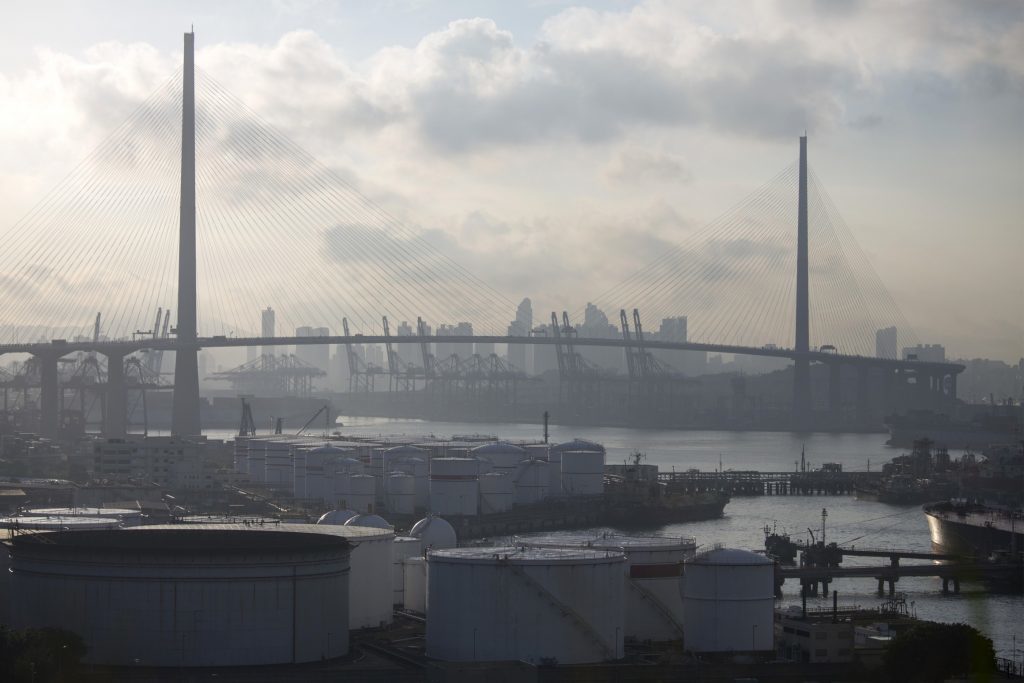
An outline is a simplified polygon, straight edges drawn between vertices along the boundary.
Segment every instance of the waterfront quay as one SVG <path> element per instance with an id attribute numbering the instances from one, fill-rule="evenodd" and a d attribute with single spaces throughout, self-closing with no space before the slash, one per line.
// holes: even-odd
<path id="1" fill-rule="evenodd" d="M 671 490 L 688 493 L 721 492 L 736 496 L 789 495 L 852 495 L 858 485 L 881 480 L 881 472 L 845 472 L 837 468 L 817 470 L 810 472 L 762 472 L 750 470 L 734 471 L 700 471 L 696 470 L 659 472 L 657 480 L 668 485 Z"/>

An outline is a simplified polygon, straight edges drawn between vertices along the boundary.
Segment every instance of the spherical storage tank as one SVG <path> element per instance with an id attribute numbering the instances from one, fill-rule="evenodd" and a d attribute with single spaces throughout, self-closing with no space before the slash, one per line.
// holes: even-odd
<path id="1" fill-rule="evenodd" d="M 773 650 L 774 565 L 768 558 L 750 551 L 726 548 L 716 548 L 700 554 L 685 564 L 682 589 L 684 625 L 686 649 L 696 652 L 733 652 Z"/>
<path id="2" fill-rule="evenodd" d="M 694 556 L 696 545 L 694 538 L 658 536 L 631 536 L 611 534 L 570 534 L 515 537 L 515 544 L 530 547 L 572 547 L 622 551 L 626 554 L 625 577 L 625 636 L 639 640 L 663 641 L 678 640 L 683 637 L 683 607 L 680 584 L 684 561 Z"/>
<path id="3" fill-rule="evenodd" d="M 343 656 L 348 652 L 348 589 L 350 544 L 343 538 L 321 533 L 312 525 L 184 527 L 177 525 L 19 535 L 11 540 L 12 622 L 16 628 L 60 627 L 80 634 L 87 649 L 86 662 L 122 666 L 236 666 L 308 662 Z"/>
<path id="4" fill-rule="evenodd" d="M 520 463 L 514 476 L 515 496 L 516 505 L 526 505 L 538 503 L 547 497 L 549 482 L 548 469 L 548 462 L 539 460 L 525 460 Z"/>
<path id="5" fill-rule="evenodd" d="M 560 664 L 579 664 L 619 659 L 623 653 L 623 554 L 589 549 L 543 549 L 502 547 L 446 549 L 428 552 L 426 656 L 447 661 L 485 661 L 520 660 L 533 664 L 554 661 Z"/>
<path id="6" fill-rule="evenodd" d="M 424 549 L 434 549 L 453 548 L 457 546 L 457 536 L 453 526 L 442 517 L 432 514 L 418 521 L 411 529 L 408 535 L 421 539 Z"/>
<path id="7" fill-rule="evenodd" d="M 344 510 L 332 510 L 325 513 L 319 518 L 316 524 L 321 525 L 344 525 L 350 519 L 357 516 L 357 512 L 348 509 Z"/>
<path id="8" fill-rule="evenodd" d="M 604 460 L 605 452 L 591 451 L 562 451 L 560 455 L 561 459 L 561 482 L 563 493 L 567 496 L 598 495 L 603 492 Z"/>
<path id="9" fill-rule="evenodd" d="M 470 458 L 433 458 L 430 463 L 430 511 L 436 514 L 447 515 L 477 515 L 478 487 L 477 460 Z"/>
<path id="10" fill-rule="evenodd" d="M 480 514 L 490 514 L 504 512 L 512 508 L 515 500 L 515 490 L 512 478 L 508 475 L 496 472 L 490 472 L 485 474 L 481 474 L 479 479 L 480 501 Z"/>

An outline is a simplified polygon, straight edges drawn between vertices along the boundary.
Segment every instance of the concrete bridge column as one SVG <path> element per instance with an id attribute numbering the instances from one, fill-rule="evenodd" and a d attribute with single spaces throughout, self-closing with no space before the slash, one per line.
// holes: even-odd
<path id="1" fill-rule="evenodd" d="M 104 436 L 123 436 L 126 432 L 126 390 L 124 366 L 124 354 L 108 353 L 106 399 L 104 415 L 104 425 L 103 432 Z"/>
<path id="2" fill-rule="evenodd" d="M 40 433 L 45 437 L 55 438 L 59 435 L 60 427 L 60 406 L 58 364 L 59 356 L 50 354 L 41 354 L 36 356 L 40 371 L 41 388 L 40 399 Z"/>

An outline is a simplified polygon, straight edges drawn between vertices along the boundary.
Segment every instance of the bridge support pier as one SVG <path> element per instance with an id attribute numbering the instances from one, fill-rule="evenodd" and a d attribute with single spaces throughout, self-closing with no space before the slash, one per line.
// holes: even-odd
<path id="1" fill-rule="evenodd" d="M 109 437 L 123 436 L 126 432 L 126 388 L 124 366 L 124 354 L 108 353 L 106 400 L 105 405 L 103 435 Z"/>
<path id="2" fill-rule="evenodd" d="M 39 428 L 42 435 L 51 438 L 55 438 L 59 435 L 60 427 L 60 400 L 58 366 L 58 356 L 50 354 L 36 356 L 40 370 L 40 423 Z"/>

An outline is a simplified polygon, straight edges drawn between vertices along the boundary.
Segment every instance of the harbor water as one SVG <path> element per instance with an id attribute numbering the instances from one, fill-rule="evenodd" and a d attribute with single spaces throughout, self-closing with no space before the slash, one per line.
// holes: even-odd
<path id="1" fill-rule="evenodd" d="M 550 426 L 551 444 L 579 437 L 605 444 L 608 463 L 624 462 L 634 450 L 646 454 L 645 463 L 657 465 L 663 471 L 718 470 L 792 471 L 799 466 L 802 448 L 810 469 L 827 462 L 840 463 L 846 471 L 876 470 L 904 450 L 885 446 L 885 434 L 798 434 L 782 432 L 732 432 Z M 758 550 L 763 548 L 765 525 L 789 532 L 793 538 L 807 539 L 809 527 L 819 536 L 823 509 L 827 509 L 826 540 L 848 546 L 926 551 L 932 549 L 926 519 L 919 506 L 898 506 L 858 500 L 852 496 L 762 496 L 733 498 L 721 519 L 665 526 L 650 533 L 694 536 L 703 547 L 717 544 Z M 999 656 L 1020 660 L 1024 654 L 1024 596 L 991 594 L 978 584 L 964 583 L 959 594 L 942 595 L 938 578 L 902 578 L 896 585 L 897 593 L 904 593 L 908 608 L 924 619 L 972 624 L 992 639 Z M 437 422 L 341 416 L 341 433 L 364 435 L 450 435 L 486 434 L 512 440 L 542 439 L 541 425 Z M 839 592 L 839 604 L 869 608 L 881 604 L 874 579 L 838 579 L 830 587 Z M 783 590 L 782 604 L 800 604 L 798 583 L 788 581 Z M 888 560 L 877 558 L 846 558 L 848 566 L 880 564 Z M 808 598 L 808 606 L 824 607 L 832 605 L 832 596 Z M 210 436 L 224 437 L 229 435 L 219 430 Z"/>

